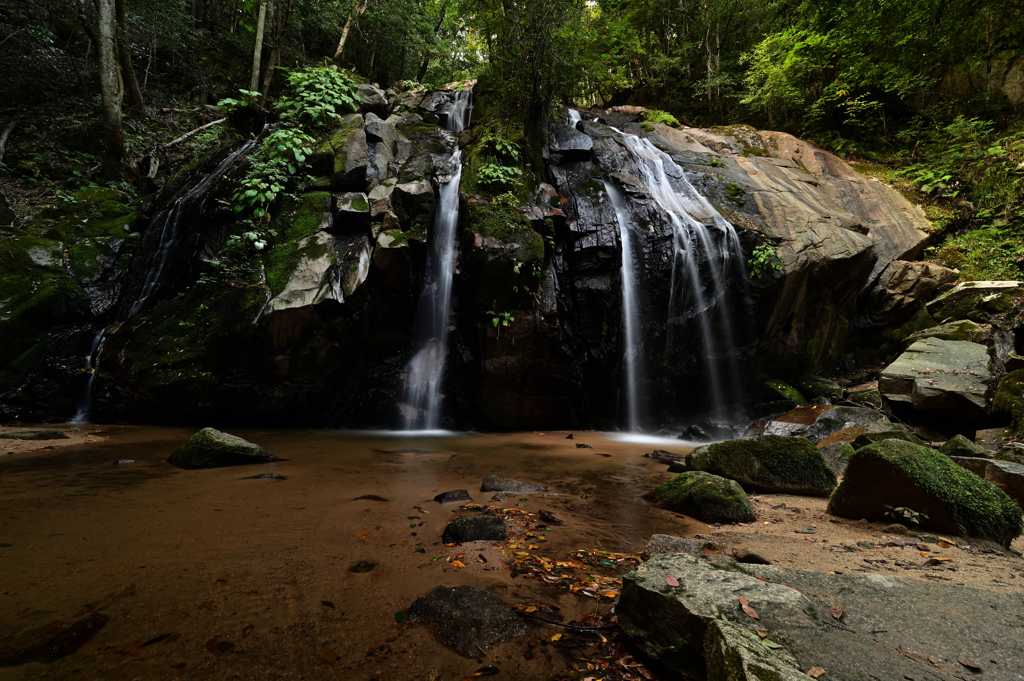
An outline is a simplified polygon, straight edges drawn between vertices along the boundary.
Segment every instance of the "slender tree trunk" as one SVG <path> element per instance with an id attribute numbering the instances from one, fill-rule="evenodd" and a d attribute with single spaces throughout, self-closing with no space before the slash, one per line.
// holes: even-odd
<path id="1" fill-rule="evenodd" d="M 144 99 L 131 61 L 130 42 L 126 18 L 126 0 L 116 0 L 115 4 L 119 37 L 117 41 L 118 49 L 118 55 L 124 84 L 129 104 L 129 110 L 136 109 L 144 110 Z"/>
<path id="2" fill-rule="evenodd" d="M 103 114 L 103 136 L 104 142 L 103 175 L 111 181 L 119 178 L 123 166 L 124 146 L 122 123 L 122 115 L 119 102 L 117 65 L 115 41 L 116 23 L 115 0 L 96 0 L 98 12 L 99 69 Z"/>
<path id="3" fill-rule="evenodd" d="M 350 30 L 358 19 L 366 10 L 370 0 L 362 0 L 362 2 L 357 2 L 353 7 L 349 14 L 343 29 L 334 57 L 335 61 L 339 60 L 343 52 Z"/>
<path id="4" fill-rule="evenodd" d="M 262 0 L 260 4 L 254 52 L 252 73 L 249 90 L 255 91 L 259 85 L 260 66 L 266 13 L 267 0 Z"/>

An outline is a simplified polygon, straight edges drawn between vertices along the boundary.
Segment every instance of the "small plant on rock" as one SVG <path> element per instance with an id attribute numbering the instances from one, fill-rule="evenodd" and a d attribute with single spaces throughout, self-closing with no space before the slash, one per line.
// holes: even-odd
<path id="1" fill-rule="evenodd" d="M 774 244 L 766 240 L 756 246 L 751 254 L 751 258 L 747 261 L 747 265 L 751 279 L 759 279 L 764 276 L 780 272 L 784 269 L 781 261 L 778 255 Z"/>

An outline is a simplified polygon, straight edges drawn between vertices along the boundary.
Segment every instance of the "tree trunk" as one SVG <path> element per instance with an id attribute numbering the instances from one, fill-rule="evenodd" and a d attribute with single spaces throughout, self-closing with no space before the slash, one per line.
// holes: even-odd
<path id="1" fill-rule="evenodd" d="M 343 29 L 341 37 L 334 56 L 335 61 L 339 60 L 343 52 L 350 30 L 358 19 L 366 10 L 370 0 L 362 0 L 362 2 L 355 4 L 350 12 Z"/>
<path id="2" fill-rule="evenodd" d="M 126 92 L 129 104 L 129 110 L 136 109 L 144 110 L 144 99 L 132 64 L 130 50 L 130 40 L 126 18 L 126 0 L 116 0 L 116 14 L 119 37 L 117 41 L 119 60 Z"/>
<path id="3" fill-rule="evenodd" d="M 100 85 L 103 111 L 103 137 L 104 143 L 103 172 L 105 178 L 109 180 L 119 179 L 123 165 L 124 145 L 122 122 L 122 115 L 119 102 L 117 65 L 115 39 L 116 21 L 115 0 L 96 0 L 98 12 L 99 64 Z"/>
<path id="4" fill-rule="evenodd" d="M 255 91 L 259 85 L 260 66 L 265 22 L 267 0 L 261 0 L 259 12 L 254 52 L 252 73 L 249 90 Z"/>

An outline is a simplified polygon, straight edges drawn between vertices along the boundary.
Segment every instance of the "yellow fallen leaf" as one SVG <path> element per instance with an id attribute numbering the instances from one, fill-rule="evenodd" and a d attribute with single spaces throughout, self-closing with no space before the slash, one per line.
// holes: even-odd
<path id="1" fill-rule="evenodd" d="M 552 643 L 553 642 L 558 641 L 562 636 L 561 632 L 557 634 L 554 634 L 551 638 Z"/>
<path id="2" fill-rule="evenodd" d="M 826 671 L 821 667 L 813 667 L 805 673 L 809 676 L 813 678 L 817 678 L 823 675 Z"/>
<path id="3" fill-rule="evenodd" d="M 537 611 L 537 607 L 535 606 L 528 606 L 525 610 L 525 612 L 530 613 Z"/>
<path id="4" fill-rule="evenodd" d="M 466 568 L 465 564 L 458 560 L 453 560 L 451 564 L 457 567 L 462 568 Z"/>

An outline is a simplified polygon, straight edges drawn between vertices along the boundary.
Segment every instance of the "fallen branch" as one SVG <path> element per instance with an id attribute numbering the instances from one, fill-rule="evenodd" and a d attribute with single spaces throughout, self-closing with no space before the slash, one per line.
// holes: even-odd
<path id="1" fill-rule="evenodd" d="M 225 117 L 206 124 L 173 140 L 166 144 L 160 146 L 167 148 L 175 145 L 195 135 L 203 130 L 228 121 L 228 117 Z"/>
<path id="2" fill-rule="evenodd" d="M 11 133 L 20 121 L 16 118 L 7 126 L 2 135 L 0 135 L 0 164 L 2 164 L 5 151 L 6 144 Z"/>

